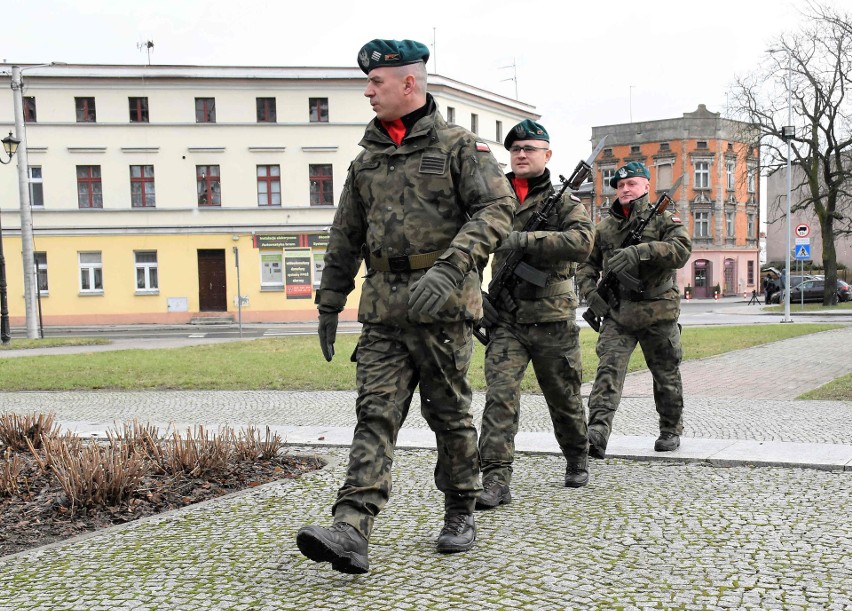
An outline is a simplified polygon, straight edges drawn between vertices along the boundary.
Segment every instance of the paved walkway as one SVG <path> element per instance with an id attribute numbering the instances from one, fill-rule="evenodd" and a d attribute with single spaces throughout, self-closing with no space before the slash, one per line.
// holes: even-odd
<path id="1" fill-rule="evenodd" d="M 544 403 L 539 396 L 524 396 L 511 505 L 477 515 L 479 536 L 474 550 L 444 557 L 432 548 L 441 523 L 442 500 L 433 483 L 434 441 L 415 405 L 402 433 L 394 467 L 394 492 L 370 543 L 371 573 L 349 577 L 303 559 L 294 546 L 295 531 L 304 523 L 328 524 L 336 488 L 342 483 L 354 417 L 354 393 L 246 392 L 172 392 L 0 393 L 3 411 L 53 411 L 65 426 L 83 433 L 99 433 L 134 418 L 164 426 L 269 424 L 286 435 L 292 452 L 319 453 L 330 462 L 323 471 L 292 481 L 284 481 L 64 543 L 4 558 L 0 570 L 0 609 L 246 609 L 663 609 L 852 609 L 852 402 L 793 401 L 802 392 L 852 370 L 852 327 L 685 363 L 683 370 L 686 393 L 685 434 L 681 450 L 665 455 L 652 452 L 656 423 L 647 373 L 630 375 L 606 460 L 591 462 L 592 484 L 576 491 L 561 487 L 563 461 L 557 453 Z M 477 393 L 473 408 L 478 422 L 484 399 Z"/>

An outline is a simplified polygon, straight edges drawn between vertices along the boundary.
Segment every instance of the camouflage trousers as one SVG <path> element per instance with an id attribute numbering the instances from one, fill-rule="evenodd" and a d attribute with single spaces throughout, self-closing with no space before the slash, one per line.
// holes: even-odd
<path id="1" fill-rule="evenodd" d="M 599 362 L 593 387 L 589 397 L 589 427 L 600 431 L 608 439 L 612 429 L 612 422 L 620 401 L 629 360 L 638 342 L 653 378 L 653 390 L 655 403 L 658 414 L 660 432 L 682 433 L 683 391 L 679 367 L 682 359 L 682 352 L 679 324 L 675 321 L 660 322 L 641 329 L 630 329 L 608 318 L 602 325 L 596 348 Z"/>
<path id="2" fill-rule="evenodd" d="M 356 409 L 357 423 L 355 427 L 345 482 L 339 490 L 332 512 L 335 520 L 351 524 L 369 539 L 375 517 L 386 505 L 392 489 L 391 472 L 398 433 L 408 413 L 414 390 L 420 385 L 421 413 L 437 438 L 437 463 L 434 476 L 437 488 L 444 493 L 446 512 L 472 513 L 476 498 L 481 491 L 476 431 L 470 411 L 472 394 L 467 375 L 473 348 L 471 323 L 453 322 L 400 328 L 371 324 L 364 324 L 355 353 L 357 389 Z"/>
<path id="3" fill-rule="evenodd" d="M 485 355 L 486 401 L 482 419 L 479 448 L 483 480 L 496 479 L 510 485 L 515 446 L 514 441 L 519 427 L 521 383 L 530 361 L 548 407 L 556 438 L 564 456 L 570 463 L 587 455 L 587 432 L 585 414 L 580 394 L 582 374 L 578 327 L 573 320 L 546 323 L 528 324 L 501 323 L 490 330 L 490 338 Z"/>

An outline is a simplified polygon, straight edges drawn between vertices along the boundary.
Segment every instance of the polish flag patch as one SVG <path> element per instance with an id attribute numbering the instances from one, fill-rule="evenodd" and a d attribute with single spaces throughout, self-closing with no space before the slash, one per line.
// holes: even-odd
<path id="1" fill-rule="evenodd" d="M 681 223 L 681 221 L 680 217 L 676 216 L 672 216 L 671 219 L 672 221 L 677 223 Z"/>
<path id="2" fill-rule="evenodd" d="M 490 152 L 490 148 L 487 144 L 487 143 L 481 141 L 477 141 L 476 144 L 476 150 L 480 152 Z"/>

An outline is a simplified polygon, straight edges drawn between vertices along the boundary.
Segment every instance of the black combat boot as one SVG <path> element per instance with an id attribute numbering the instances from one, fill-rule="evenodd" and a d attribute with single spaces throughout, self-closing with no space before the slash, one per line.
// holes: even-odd
<path id="1" fill-rule="evenodd" d="M 330 562 L 334 570 L 344 573 L 359 574 L 368 572 L 368 541 L 355 527 L 343 522 L 336 522 L 329 529 L 311 525 L 300 528 L 297 534 L 297 545 L 303 555 L 316 562 Z"/>
<path id="2" fill-rule="evenodd" d="M 680 444 L 680 439 L 679 435 L 669 432 L 662 432 L 655 442 L 654 449 L 658 452 L 666 452 L 676 450 Z"/>
<path id="3" fill-rule="evenodd" d="M 436 548 L 439 553 L 456 553 L 466 551 L 473 546 L 476 536 L 476 531 L 475 522 L 473 514 L 450 513 L 446 515 L 444 526 L 436 542 Z"/>
<path id="4" fill-rule="evenodd" d="M 587 457 L 583 456 L 582 458 L 569 460 L 566 469 L 564 484 L 567 487 L 577 488 L 585 486 L 589 483 L 589 473 L 587 467 Z"/>
<path id="5" fill-rule="evenodd" d="M 588 453 L 591 457 L 604 460 L 607 441 L 603 434 L 601 432 L 594 428 L 589 427 L 587 435 L 589 445 L 589 449 Z"/>
<path id="6" fill-rule="evenodd" d="M 511 501 L 511 494 L 509 486 L 496 479 L 489 479 L 484 482 L 483 488 L 485 488 L 476 501 L 476 509 L 481 510 L 485 510 L 494 508 L 502 504 L 509 504 Z"/>

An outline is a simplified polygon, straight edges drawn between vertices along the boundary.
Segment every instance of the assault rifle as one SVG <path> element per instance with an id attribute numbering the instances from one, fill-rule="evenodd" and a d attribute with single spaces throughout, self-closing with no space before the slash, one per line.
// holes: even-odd
<path id="1" fill-rule="evenodd" d="M 597 286 L 598 295 L 606 301 L 611 308 L 617 308 L 619 304 L 619 294 L 618 287 L 622 286 L 633 291 L 639 291 L 643 288 L 641 281 L 628 273 L 622 272 L 618 274 L 608 271 L 600 281 Z M 682 174 L 671 188 L 661 195 L 645 217 L 640 219 L 634 228 L 629 232 L 620 245 L 620 249 L 641 243 L 642 236 L 645 228 L 656 215 L 663 213 L 672 200 L 672 196 L 680 185 L 683 179 Z M 599 332 L 606 313 L 595 313 L 590 306 L 583 314 L 584 319 L 594 331 Z"/>
<path id="2" fill-rule="evenodd" d="M 519 277 L 539 287 L 545 287 L 549 275 L 523 261 L 524 254 L 523 250 L 513 250 L 508 255 L 506 260 L 490 281 L 487 294 L 483 294 L 483 298 L 488 300 L 495 307 L 499 304 L 501 308 L 511 312 L 516 310 L 517 306 L 510 292 Z M 538 208 L 520 231 L 531 232 L 539 230 L 545 223 L 552 210 L 560 201 L 565 191 L 569 188 L 573 191 L 577 190 L 591 173 L 591 165 L 604 146 L 606 135 L 600 141 L 588 159 L 579 161 L 569 179 L 560 174 L 561 188 L 550 195 Z M 482 344 L 487 345 L 489 341 L 487 330 L 484 326 L 474 326 L 473 333 Z"/>

